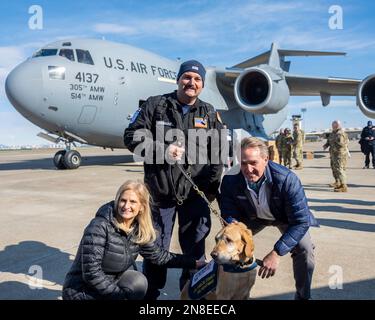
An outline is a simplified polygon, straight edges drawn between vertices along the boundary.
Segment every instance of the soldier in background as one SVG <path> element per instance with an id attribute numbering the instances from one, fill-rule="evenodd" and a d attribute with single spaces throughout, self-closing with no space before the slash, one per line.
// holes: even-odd
<path id="1" fill-rule="evenodd" d="M 293 133 L 293 158 L 294 158 L 296 162 L 296 167 L 295 165 L 294 169 L 297 170 L 303 169 L 303 149 L 304 135 L 298 124 L 297 123 L 292 127 L 294 128 Z"/>
<path id="2" fill-rule="evenodd" d="M 293 142 L 293 138 L 291 134 L 291 130 L 288 128 L 287 127 L 284 131 L 284 136 L 282 142 L 282 155 L 284 163 L 284 166 L 289 167 L 287 168 L 291 169 L 292 159 L 292 152 Z"/>
<path id="3" fill-rule="evenodd" d="M 283 160 L 282 151 L 282 146 L 284 134 L 284 132 L 282 128 L 280 128 L 279 134 L 276 138 L 275 141 L 276 147 L 278 151 L 279 157 L 279 164 L 282 164 L 282 158 Z"/>
<path id="4" fill-rule="evenodd" d="M 347 135 L 343 129 L 342 129 L 340 121 L 336 120 L 332 122 L 332 132 L 328 136 L 326 144 L 323 147 L 325 151 L 329 146 L 330 158 L 330 164 L 335 182 L 331 184 L 329 185 L 333 187 L 335 192 L 347 192 L 346 169 L 347 160 L 348 154 L 348 139 Z"/>

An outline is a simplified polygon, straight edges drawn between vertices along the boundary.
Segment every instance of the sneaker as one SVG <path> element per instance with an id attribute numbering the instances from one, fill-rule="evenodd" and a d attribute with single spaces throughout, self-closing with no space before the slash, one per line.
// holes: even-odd
<path id="1" fill-rule="evenodd" d="M 369 169 L 369 166 L 366 166 L 366 165 L 362 168 L 365 169 Z"/>

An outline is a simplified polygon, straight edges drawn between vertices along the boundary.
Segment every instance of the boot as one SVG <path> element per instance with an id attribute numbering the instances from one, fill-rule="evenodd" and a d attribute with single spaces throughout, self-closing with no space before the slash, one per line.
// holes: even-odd
<path id="1" fill-rule="evenodd" d="M 334 189 L 334 192 L 347 192 L 347 186 L 346 184 L 342 184 L 342 185 Z"/>

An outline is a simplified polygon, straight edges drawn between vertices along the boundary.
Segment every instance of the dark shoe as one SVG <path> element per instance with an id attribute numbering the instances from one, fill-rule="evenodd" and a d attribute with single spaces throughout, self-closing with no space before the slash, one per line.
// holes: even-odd
<path id="1" fill-rule="evenodd" d="M 369 169 L 369 166 L 366 166 L 366 165 L 362 168 L 365 169 Z"/>
<path id="2" fill-rule="evenodd" d="M 295 293 L 294 300 L 301 300 L 299 301 L 307 300 L 311 300 L 313 299 L 309 296 L 310 297 L 302 297 L 297 293 Z"/>

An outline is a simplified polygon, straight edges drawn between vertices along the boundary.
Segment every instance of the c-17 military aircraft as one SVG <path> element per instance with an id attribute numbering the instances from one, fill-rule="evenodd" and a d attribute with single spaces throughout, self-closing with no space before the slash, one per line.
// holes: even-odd
<path id="1" fill-rule="evenodd" d="M 8 98 L 12 104 L 25 118 L 46 131 L 37 135 L 54 142 L 64 141 L 67 150 L 58 151 L 54 157 L 55 166 L 60 169 L 75 169 L 81 165 L 81 157 L 78 151 L 71 149 L 71 144 L 76 142 L 109 148 L 125 148 L 123 140 L 124 130 L 128 125 L 132 115 L 149 96 L 167 93 L 176 89 L 176 77 L 181 61 L 167 59 L 150 52 L 131 46 L 102 40 L 88 39 L 73 39 L 54 42 L 43 47 L 32 56 L 9 73 L 5 86 Z M 223 120 L 229 129 L 242 129 L 251 135 L 266 138 L 281 126 L 287 116 L 287 104 L 290 96 L 320 96 L 324 106 L 329 105 L 331 95 L 346 96 L 356 96 L 359 109 L 368 117 L 375 118 L 375 73 L 362 80 L 326 77 L 310 77 L 289 73 L 290 62 L 284 59 L 288 56 L 305 56 L 346 55 L 341 52 L 328 52 L 279 49 L 276 44 L 272 44 L 271 49 L 257 56 L 227 68 L 207 67 L 205 86 L 200 98 L 212 104 L 220 113 Z"/>

